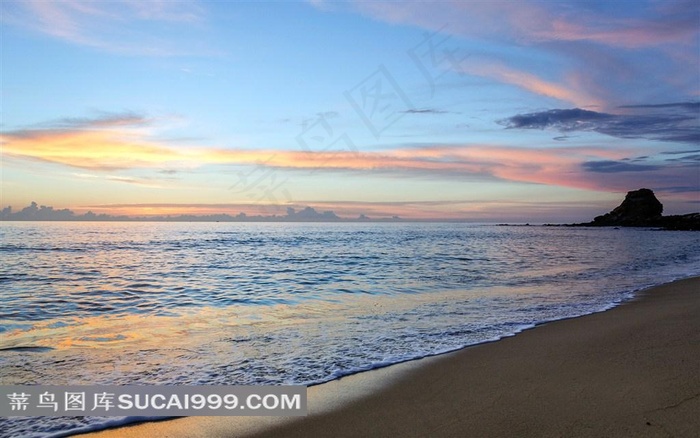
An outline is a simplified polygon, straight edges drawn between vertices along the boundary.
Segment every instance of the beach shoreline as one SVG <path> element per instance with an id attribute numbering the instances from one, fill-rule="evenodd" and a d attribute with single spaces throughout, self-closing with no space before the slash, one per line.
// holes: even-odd
<path id="1" fill-rule="evenodd" d="M 700 276 L 657 286 L 638 292 L 633 299 L 606 311 L 542 324 L 513 336 L 464 348 L 453 352 L 356 374 L 308 388 L 309 416 L 301 418 L 267 417 L 192 417 L 138 424 L 80 435 L 84 437 L 121 437 L 152 436 L 175 437 L 253 437 L 374 436 L 433 436 L 696 436 L 700 431 L 700 418 L 693 413 L 700 411 L 700 378 L 697 374 L 700 345 Z"/>

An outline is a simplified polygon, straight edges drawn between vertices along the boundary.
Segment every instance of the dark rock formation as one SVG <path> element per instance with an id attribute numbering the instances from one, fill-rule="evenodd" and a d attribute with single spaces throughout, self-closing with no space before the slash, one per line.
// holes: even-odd
<path id="1" fill-rule="evenodd" d="M 638 190 L 628 192 L 622 204 L 610 212 L 604 215 L 596 217 L 593 222 L 597 226 L 646 226 L 662 217 L 663 206 L 650 189 L 643 188 Z"/>
<path id="2" fill-rule="evenodd" d="M 692 214 L 667 216 L 660 218 L 654 226 L 661 227 L 668 230 L 689 231 L 700 231 L 700 213 L 690 213 Z"/>
<path id="3" fill-rule="evenodd" d="M 609 213 L 596 217 L 593 222 L 576 224 L 582 226 L 610 226 L 633 227 L 654 227 L 672 230 L 687 230 L 700 231 L 700 213 L 693 213 L 684 215 L 662 216 L 663 206 L 650 189 L 643 188 L 638 190 L 628 192 L 622 204 L 617 207 Z"/>

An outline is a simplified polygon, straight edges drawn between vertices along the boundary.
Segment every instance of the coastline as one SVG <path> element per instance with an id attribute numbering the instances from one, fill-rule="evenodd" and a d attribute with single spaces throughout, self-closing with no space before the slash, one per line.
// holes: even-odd
<path id="1" fill-rule="evenodd" d="M 635 298 L 606 311 L 542 324 L 513 336 L 448 353 L 349 376 L 309 388 L 309 416 L 299 419 L 279 417 L 193 417 L 138 424 L 80 435 L 98 437 L 162 436 L 175 437 L 223 437 L 246 436 L 264 437 L 365 436 L 553 436 L 695 436 L 700 430 L 700 378 L 697 374 L 700 340 L 700 277 L 677 281 L 638 292 Z"/>

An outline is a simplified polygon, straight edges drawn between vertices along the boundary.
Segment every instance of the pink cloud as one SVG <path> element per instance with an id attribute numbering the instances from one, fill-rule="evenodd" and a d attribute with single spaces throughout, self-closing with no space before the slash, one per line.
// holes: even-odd
<path id="1" fill-rule="evenodd" d="M 196 53 L 200 54 L 212 51 L 202 47 L 182 47 L 182 42 L 168 42 L 140 30 L 134 23 L 141 21 L 156 21 L 180 26 L 197 24 L 203 22 L 204 10 L 197 2 L 186 2 L 157 0 L 153 1 L 121 0 L 87 2 L 78 0 L 29 0 L 17 1 L 7 0 L 13 6 L 3 9 L 2 22 L 25 28 L 71 43 L 109 52 L 141 55 L 168 56 Z"/>
<path id="2" fill-rule="evenodd" d="M 355 9 L 374 18 L 394 23 L 415 25 L 437 31 L 442 29 L 465 37 L 494 36 L 501 39 L 513 39 L 524 42 L 569 41 L 589 41 L 607 45 L 628 48 L 636 48 L 678 42 L 690 42 L 698 32 L 697 21 L 697 7 L 690 3 L 681 3 L 670 5 L 652 5 L 646 8 L 646 18 L 630 17 L 613 17 L 600 13 L 596 13 L 571 3 L 541 2 L 531 0 L 513 1 L 454 1 L 397 3 L 389 2 L 355 2 Z M 642 5 L 634 5 L 636 14 Z"/>
<path id="3" fill-rule="evenodd" d="M 574 76 L 570 76 L 570 81 L 566 85 L 544 80 L 536 75 L 525 71 L 515 69 L 507 66 L 502 62 L 482 60 L 468 60 L 460 65 L 461 72 L 493 79 L 499 82 L 513 85 L 530 92 L 564 101 L 579 107 L 600 106 L 604 104 L 602 100 L 586 92 L 586 88 L 581 86 Z"/>
<path id="4" fill-rule="evenodd" d="M 498 61 L 487 60 L 486 65 L 475 65 L 471 56 L 460 68 L 463 73 L 480 76 L 577 105 L 596 105 L 607 109 L 633 101 L 658 100 L 660 95 L 679 93 L 674 99 L 697 91 L 698 45 L 700 29 L 697 22 L 698 10 L 696 2 L 667 2 L 609 3 L 606 10 L 598 10 L 583 2 L 560 2 L 529 0 L 516 1 L 467 1 L 455 0 L 435 2 L 354 2 L 352 8 L 369 17 L 390 23 L 415 26 L 445 35 L 464 38 L 451 40 L 453 45 L 479 49 L 478 41 L 505 45 L 522 52 L 530 51 L 550 57 L 552 65 L 518 64 L 516 58 Z M 646 50 L 643 60 L 639 55 Z M 654 65 L 648 63 L 655 58 Z M 549 76 L 546 80 L 543 71 Z"/>
<path id="5" fill-rule="evenodd" d="M 408 147 L 379 151 L 351 152 L 344 151 L 314 152 L 269 149 L 265 150 L 212 148 L 204 146 L 174 147 L 150 139 L 144 133 L 136 131 L 118 131 L 112 126 L 104 130 L 36 130 L 5 133 L 0 136 L 4 155 L 15 160 L 31 160 L 98 172 L 109 172 L 112 180 L 132 184 L 153 182 L 137 180 L 114 173 L 120 171 L 140 169 L 157 171 L 163 169 L 193 168 L 216 165 L 260 166 L 290 170 L 317 170 L 326 174 L 338 171 L 353 171 L 374 172 L 378 175 L 394 174 L 428 176 L 441 179 L 467 178 L 488 181 L 497 180 L 596 190 L 626 190 L 650 182 L 665 186 L 677 186 L 685 168 L 676 166 L 643 166 L 639 168 L 654 172 L 632 172 L 623 164 L 611 167 L 590 166 L 586 169 L 585 163 L 610 162 L 614 164 L 629 157 L 647 154 L 647 150 L 617 149 L 602 147 L 566 147 L 537 149 L 489 144 L 457 144 Z"/>

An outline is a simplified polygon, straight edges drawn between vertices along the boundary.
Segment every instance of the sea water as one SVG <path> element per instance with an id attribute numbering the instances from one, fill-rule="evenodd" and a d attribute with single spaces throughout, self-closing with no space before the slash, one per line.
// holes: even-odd
<path id="1" fill-rule="evenodd" d="M 176 385 L 316 384 L 350 374 L 509 336 L 538 323 L 602 311 L 632 297 L 639 289 L 700 273 L 700 233 L 634 229 L 475 225 L 450 223 L 253 223 L 8 222 L 0 224 L 0 383 L 62 385 L 125 384 Z M 0 435 L 48 437 L 114 426 L 135 419 L 88 417 L 0 418 Z"/>

